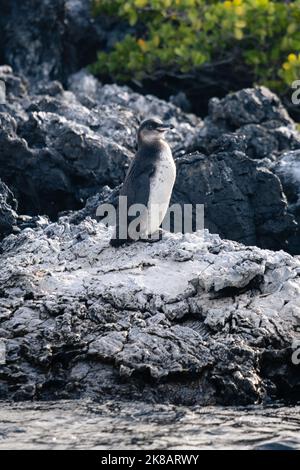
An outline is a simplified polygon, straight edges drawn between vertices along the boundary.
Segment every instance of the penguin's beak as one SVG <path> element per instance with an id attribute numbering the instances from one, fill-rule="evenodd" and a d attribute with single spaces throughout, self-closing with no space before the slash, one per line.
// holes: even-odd
<path id="1" fill-rule="evenodd" d="M 157 127 L 156 131 L 157 130 L 159 132 L 165 132 L 169 130 L 174 129 L 174 126 L 171 124 L 162 124 L 161 126 Z"/>

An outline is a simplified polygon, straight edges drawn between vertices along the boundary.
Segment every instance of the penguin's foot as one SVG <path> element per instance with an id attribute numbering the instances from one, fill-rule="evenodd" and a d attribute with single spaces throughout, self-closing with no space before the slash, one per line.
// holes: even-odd
<path id="1" fill-rule="evenodd" d="M 121 246 L 125 246 L 131 244 L 134 240 L 129 239 L 125 239 L 111 238 L 110 240 L 110 244 L 111 246 L 116 248 Z"/>
<path id="2" fill-rule="evenodd" d="M 155 232 L 150 235 L 146 236 L 142 238 L 140 238 L 140 241 L 150 243 L 154 243 L 162 240 L 163 234 L 164 234 L 164 230 L 160 228 Z"/>
<path id="3" fill-rule="evenodd" d="M 130 238 L 124 239 L 115 238 L 115 237 L 111 238 L 110 243 L 111 246 L 116 248 L 121 246 L 125 246 L 137 241 L 139 241 L 149 243 L 154 243 L 162 240 L 163 236 L 165 232 L 163 229 L 159 228 L 158 230 L 150 235 L 144 235 L 139 238 L 135 239 Z"/>

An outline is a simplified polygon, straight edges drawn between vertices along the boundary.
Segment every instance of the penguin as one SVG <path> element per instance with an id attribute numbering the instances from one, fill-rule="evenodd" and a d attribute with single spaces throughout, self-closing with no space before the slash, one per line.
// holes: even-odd
<path id="1" fill-rule="evenodd" d="M 114 234 L 110 241 L 111 245 L 117 247 L 127 242 L 131 242 L 139 239 L 145 241 L 150 240 L 152 235 L 158 231 L 168 209 L 171 196 L 176 177 L 176 168 L 170 147 L 165 139 L 165 132 L 174 127 L 169 124 L 164 124 L 159 118 L 151 118 L 143 121 L 139 127 L 137 135 L 138 148 L 135 156 L 130 165 L 123 184 L 120 191 L 119 196 L 126 196 L 128 209 L 134 204 L 142 204 L 146 210 L 142 211 L 139 216 L 138 234 L 136 231 L 133 236 L 128 230 L 129 225 L 135 217 L 128 216 L 128 211 L 122 223 L 120 221 L 120 201 L 118 208 L 116 225 Z M 126 228 L 121 226 L 126 222 Z"/>

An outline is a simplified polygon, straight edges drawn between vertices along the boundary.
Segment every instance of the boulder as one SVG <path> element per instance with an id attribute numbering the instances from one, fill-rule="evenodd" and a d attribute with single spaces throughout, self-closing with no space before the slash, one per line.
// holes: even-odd
<path id="1" fill-rule="evenodd" d="M 228 150 L 222 146 L 208 157 L 199 153 L 194 153 L 177 159 L 177 177 L 172 198 L 172 203 L 187 204 L 204 204 L 205 226 L 213 233 L 218 233 L 221 237 L 228 238 L 250 245 L 256 245 L 276 250 L 283 247 L 283 241 L 295 233 L 297 226 L 292 214 L 288 213 L 287 202 L 283 193 L 279 178 L 266 168 L 260 168 L 241 151 L 232 149 Z M 287 241 L 284 248 L 288 249 Z"/>
<path id="2" fill-rule="evenodd" d="M 192 146 L 193 149 L 197 148 L 210 153 L 224 133 L 228 140 L 231 135 L 234 143 L 238 137 L 243 142 L 243 149 L 250 158 L 257 160 L 267 159 L 274 160 L 285 150 L 300 149 L 300 135 L 294 123 L 283 106 L 278 96 L 265 87 L 261 86 L 253 88 L 248 88 L 226 95 L 223 99 L 213 98 L 209 101 L 208 115 L 204 120 L 204 124 Z"/>
<path id="3" fill-rule="evenodd" d="M 253 88 L 245 89 L 229 94 L 224 98 L 220 99 L 216 98 L 211 98 L 209 106 L 209 116 L 212 122 L 227 129 L 235 130 L 243 126 L 250 124 L 262 124 L 273 123 L 273 128 L 277 125 L 291 125 L 293 122 L 277 96 L 264 86 Z"/>

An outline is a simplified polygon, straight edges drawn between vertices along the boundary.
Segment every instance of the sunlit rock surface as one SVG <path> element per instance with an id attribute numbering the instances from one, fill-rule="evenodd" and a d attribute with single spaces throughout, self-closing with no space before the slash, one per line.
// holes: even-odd
<path id="1" fill-rule="evenodd" d="M 283 252 L 276 253 L 221 240 L 218 236 L 200 232 L 184 235 L 166 233 L 162 241 L 151 243 L 140 242 L 116 249 L 109 246 L 111 230 L 88 218 L 75 227 L 66 217 L 41 229 L 26 229 L 18 236 L 10 235 L 1 243 L 0 277 L 1 289 L 0 332 L 6 346 L 6 363 L 0 366 L 0 397 L 13 399 L 95 397 L 116 396 L 193 404 L 242 404 L 277 398 L 296 399 L 300 385 L 299 366 L 292 363 L 293 343 L 299 336 L 300 262 Z"/>

